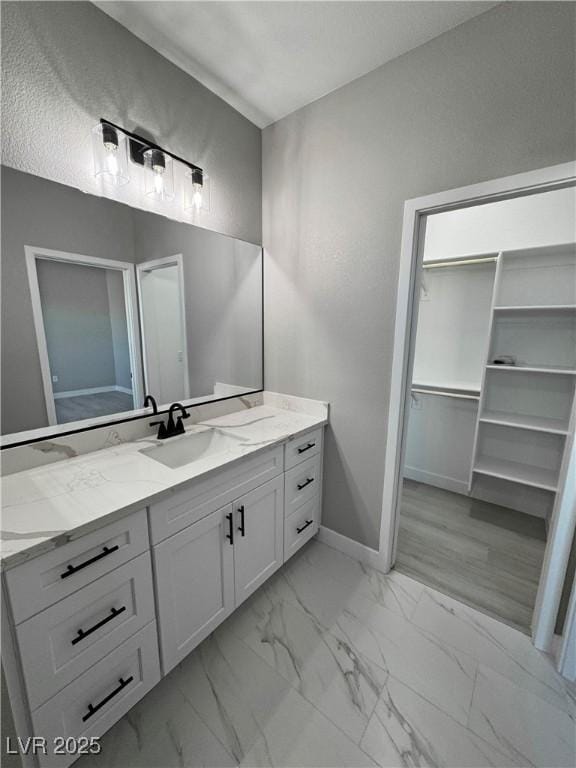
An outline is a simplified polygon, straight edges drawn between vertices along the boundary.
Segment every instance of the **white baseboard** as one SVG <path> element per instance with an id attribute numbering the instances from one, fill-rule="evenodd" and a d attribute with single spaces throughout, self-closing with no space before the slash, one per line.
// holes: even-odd
<path id="1" fill-rule="evenodd" d="M 371 548 L 321 525 L 319 529 L 318 538 L 319 541 L 377 570 L 385 572 L 383 559 L 379 552 Z"/>
<path id="2" fill-rule="evenodd" d="M 433 473 L 413 467 L 404 466 L 404 477 L 413 481 L 420 482 L 446 490 L 466 495 L 468 495 L 468 485 L 467 481 L 462 481 L 454 478 Z"/>
<path id="3" fill-rule="evenodd" d="M 132 390 L 128 388 L 117 385 L 106 386 L 98 387 L 74 390 L 62 391 L 54 394 L 54 399 L 64 399 L 73 397 L 91 395 L 112 392 L 119 392 L 132 395 Z"/>

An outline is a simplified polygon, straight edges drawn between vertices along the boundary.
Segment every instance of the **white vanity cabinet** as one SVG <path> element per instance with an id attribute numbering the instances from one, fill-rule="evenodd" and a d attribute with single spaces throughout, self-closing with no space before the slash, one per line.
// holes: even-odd
<path id="1" fill-rule="evenodd" d="M 226 538 L 232 513 L 232 505 L 228 504 L 154 547 L 154 564 L 155 570 L 158 620 L 161 643 L 164 675 L 171 669 L 218 626 L 234 608 L 234 553 Z"/>
<path id="2" fill-rule="evenodd" d="M 285 445 L 285 510 L 284 535 L 284 561 L 287 560 L 318 532 L 320 526 L 323 454 L 323 428 L 321 427 L 290 442 Z"/>
<path id="3" fill-rule="evenodd" d="M 151 540 L 153 545 L 182 530 L 269 480 L 282 474 L 284 462 L 283 455 L 283 446 L 274 446 L 264 452 L 238 460 L 191 482 L 186 487 L 173 491 L 168 491 L 165 498 L 149 507 L 149 516 Z"/>
<path id="4" fill-rule="evenodd" d="M 163 670 L 165 675 L 223 621 L 227 615 L 261 585 L 283 562 L 283 507 L 284 479 L 281 475 L 219 509 L 154 547 L 154 557 Z M 150 515 L 156 514 L 152 505 Z"/>
<path id="5" fill-rule="evenodd" d="M 271 576 L 288 558 L 317 533 L 320 520 L 322 432 L 320 428 L 235 466 L 231 470 L 177 492 L 174 497 L 149 507 L 151 531 L 165 531 L 182 520 L 196 521 L 153 546 L 153 555 L 156 580 L 158 621 L 163 672 L 167 673 L 207 636 L 238 606 Z M 215 506 L 214 498 L 230 502 L 202 517 L 202 512 Z M 251 486 L 251 491 L 234 496 L 235 490 L 241 491 Z M 262 483 L 274 471 L 276 476 Z"/>
<path id="6" fill-rule="evenodd" d="M 81 739 L 100 736 L 160 680 L 160 670 L 153 582 L 146 510 L 142 509 L 8 570 L 3 576 L 2 627 L 2 660 L 17 721 L 28 725 L 19 728 L 19 737 L 37 736 L 46 739 L 46 754 L 24 757 L 24 764 L 65 767 L 77 759 L 77 754 L 56 754 L 60 739 Z"/>
<path id="7" fill-rule="evenodd" d="M 235 605 L 239 605 L 271 576 L 283 563 L 283 533 L 284 511 L 283 505 L 284 479 L 282 475 L 238 499 L 233 506 L 233 521 L 237 523 L 233 536 L 235 588 Z"/>
<path id="8" fill-rule="evenodd" d="M 284 498 L 284 476 L 280 476 L 240 498 L 233 506 L 233 515 L 237 524 L 234 531 L 234 594 L 237 606 L 245 600 L 279 568 L 284 561 Z"/>
<path id="9" fill-rule="evenodd" d="M 98 737 L 103 734 L 319 530 L 321 504 L 323 427 L 315 428 L 293 439 L 279 441 L 246 456 L 222 462 L 222 466 L 169 490 L 147 507 L 104 525 L 3 572 L 2 659 L 20 739 L 39 735 L 47 739 L 48 754 L 23 756 L 23 766 L 65 768 L 78 757 L 74 754 L 53 754 L 54 740 Z"/>

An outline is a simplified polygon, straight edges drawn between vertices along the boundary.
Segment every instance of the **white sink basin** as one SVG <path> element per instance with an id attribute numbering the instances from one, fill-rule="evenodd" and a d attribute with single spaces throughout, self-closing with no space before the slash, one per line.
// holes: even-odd
<path id="1" fill-rule="evenodd" d="M 174 469 L 187 465 L 197 460 L 206 458 L 213 455 L 223 453 L 235 448 L 241 443 L 241 439 L 220 433 L 213 429 L 208 429 L 204 431 L 174 438 L 170 438 L 158 446 L 141 450 L 141 453 L 166 466 Z"/>

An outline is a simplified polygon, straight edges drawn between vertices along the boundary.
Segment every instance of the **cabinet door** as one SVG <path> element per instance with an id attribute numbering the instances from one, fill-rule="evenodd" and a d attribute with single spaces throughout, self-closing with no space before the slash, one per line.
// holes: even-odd
<path id="1" fill-rule="evenodd" d="M 234 608 L 234 560 L 233 547 L 227 537 L 231 520 L 232 506 L 227 505 L 157 545 L 154 552 L 162 662 L 164 675 L 217 627 Z"/>
<path id="2" fill-rule="evenodd" d="M 241 603 L 265 581 L 283 562 L 283 507 L 284 487 L 282 475 L 238 499 L 233 505 L 234 525 L 235 597 L 237 606 Z"/>

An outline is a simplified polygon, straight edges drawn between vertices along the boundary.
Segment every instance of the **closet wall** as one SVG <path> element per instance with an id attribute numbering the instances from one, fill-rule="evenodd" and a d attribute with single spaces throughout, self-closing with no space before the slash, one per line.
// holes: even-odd
<path id="1" fill-rule="evenodd" d="M 518 365 L 575 367 L 576 341 L 576 313 L 570 309 L 538 310 L 532 305 L 575 305 L 576 277 L 574 252 L 553 247 L 576 239 L 576 194 L 570 189 L 431 216 L 427 223 L 405 466 L 406 477 L 457 492 L 465 493 L 539 516 L 548 516 L 555 497 L 552 493 L 565 437 L 559 434 L 530 431 L 521 433 L 499 423 L 499 414 L 506 411 L 508 422 L 521 413 L 521 421 L 566 431 L 574 392 L 574 376 L 500 369 L 486 369 L 482 415 L 487 421 L 476 427 L 487 351 L 491 359 L 514 350 Z M 512 457 L 529 468 L 539 464 L 550 481 L 528 488 L 502 477 L 482 473 L 482 468 Z M 496 305 L 507 308 L 492 313 L 493 292 L 496 276 L 495 256 L 503 250 Z M 473 256 L 483 259 L 482 263 L 435 267 L 434 262 Z M 494 325 L 490 351 L 487 344 L 493 317 Z M 479 471 L 471 474 L 473 464 Z"/>
<path id="2" fill-rule="evenodd" d="M 419 312 L 405 471 L 406 477 L 460 493 L 467 493 L 482 371 L 488 336 L 490 311 L 496 264 L 492 261 L 461 267 L 435 267 L 422 270 Z M 438 394 L 425 394 L 426 390 L 435 390 Z"/>

